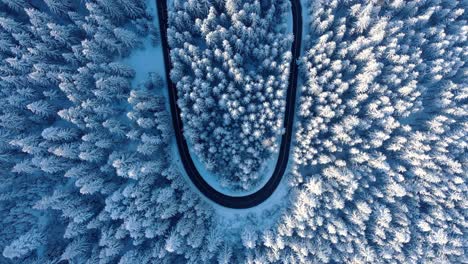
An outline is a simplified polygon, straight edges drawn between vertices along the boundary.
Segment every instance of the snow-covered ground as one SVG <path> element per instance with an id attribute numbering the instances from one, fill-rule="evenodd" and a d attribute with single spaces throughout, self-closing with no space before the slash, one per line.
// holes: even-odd
<path id="1" fill-rule="evenodd" d="M 162 49 L 161 45 L 154 46 L 151 40 L 151 36 L 147 36 L 143 42 L 143 46 L 139 49 L 133 51 L 128 57 L 124 58 L 121 62 L 132 67 L 136 71 L 135 77 L 132 81 L 132 86 L 134 87 L 139 84 L 145 81 L 148 77 L 148 73 L 153 72 L 157 73 L 166 81 L 165 77 L 164 66 L 164 62 Z M 147 3 L 148 12 L 154 16 L 152 22 L 158 32 L 159 32 L 159 25 L 157 15 L 156 2 L 153 0 L 148 0 Z"/>

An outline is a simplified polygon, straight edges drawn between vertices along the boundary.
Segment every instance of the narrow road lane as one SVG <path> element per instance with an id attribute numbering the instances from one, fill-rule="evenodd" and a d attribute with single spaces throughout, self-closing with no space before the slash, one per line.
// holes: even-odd
<path id="1" fill-rule="evenodd" d="M 183 134 L 183 126 L 180 113 L 181 111 L 177 105 L 177 93 L 176 86 L 170 79 L 171 60 L 167 37 L 168 19 L 167 0 L 156 0 L 157 4 L 159 24 L 164 57 L 166 76 L 168 83 L 168 91 L 173 125 L 180 157 L 187 174 L 193 183 L 199 190 L 204 195 L 209 199 L 222 206 L 230 208 L 243 209 L 253 207 L 263 202 L 271 196 L 279 184 L 288 164 L 289 154 L 293 130 L 297 84 L 298 66 L 296 62 L 300 54 L 302 35 L 302 17 L 300 0 L 291 0 L 291 4 L 293 19 L 293 25 L 294 41 L 291 49 L 293 56 L 290 66 L 289 86 L 288 86 L 286 110 L 284 120 L 285 133 L 283 134 L 277 163 L 271 177 L 265 185 L 256 192 L 245 196 L 232 196 L 226 195 L 216 190 L 205 181 L 196 168 L 191 158 L 188 147 Z"/>

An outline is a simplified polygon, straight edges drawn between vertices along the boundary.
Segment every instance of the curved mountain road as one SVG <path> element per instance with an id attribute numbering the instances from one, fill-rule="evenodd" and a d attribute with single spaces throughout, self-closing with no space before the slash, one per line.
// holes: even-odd
<path id="1" fill-rule="evenodd" d="M 299 0 L 291 0 L 291 4 L 293 17 L 293 25 L 294 41 L 291 49 L 293 56 L 290 66 L 289 86 L 286 99 L 287 101 L 284 122 L 285 132 L 282 136 L 278 160 L 271 177 L 263 187 L 254 193 L 243 196 L 232 196 L 224 194 L 216 190 L 205 181 L 196 168 L 190 155 L 187 143 L 183 134 L 183 126 L 180 113 L 181 111 L 177 105 L 177 94 L 176 85 L 170 80 L 170 70 L 171 66 L 170 53 L 167 37 L 168 19 L 167 0 L 156 0 L 164 59 L 171 113 L 179 154 L 185 170 L 191 180 L 201 193 L 209 199 L 218 204 L 225 207 L 237 209 L 243 209 L 253 207 L 263 202 L 271 196 L 279 184 L 288 164 L 289 154 L 292 138 L 295 108 L 298 68 L 296 61 L 300 54 L 302 35 L 302 19 L 301 6 Z"/>

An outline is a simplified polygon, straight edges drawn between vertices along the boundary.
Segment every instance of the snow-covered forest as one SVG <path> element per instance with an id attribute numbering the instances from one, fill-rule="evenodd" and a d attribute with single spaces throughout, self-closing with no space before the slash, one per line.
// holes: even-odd
<path id="1" fill-rule="evenodd" d="M 283 122 L 291 56 L 292 35 L 287 23 L 288 16 L 291 12 L 289 0 L 253 1 L 234 0 L 222 1 L 196 1 L 174 0 L 174 4 L 170 10 L 170 28 L 168 32 L 173 64 L 171 79 L 176 83 L 179 97 L 178 104 L 181 109 L 185 136 L 205 167 L 219 177 L 220 184 L 227 189 L 250 190 L 258 185 L 264 175 L 257 173 L 262 166 L 278 149 L 283 128 Z"/>
<path id="2" fill-rule="evenodd" d="M 314 260 L 319 263 L 461 263 L 466 260 L 467 164 L 467 147 L 468 123 L 467 48 L 466 1 L 386 1 L 374 2 L 336 1 L 308 1 L 309 27 L 310 33 L 301 63 L 303 85 L 298 112 L 299 119 L 296 139 L 294 176 L 290 180 L 290 184 L 298 189 L 292 210 L 286 217 L 292 219 L 279 225 L 280 233 L 293 240 L 291 258 L 303 261 Z"/>
<path id="3" fill-rule="evenodd" d="M 208 202 L 188 183 L 173 154 L 173 132 L 165 95 L 166 83 L 161 73 L 151 72 L 143 83 L 132 84 L 137 70 L 121 62 L 142 46 L 143 39 L 151 37 L 153 49 L 160 48 L 159 30 L 156 26 L 154 4 L 144 0 L 0 0 L 0 263 L 133 263 L 463 263 L 467 260 L 466 245 L 468 115 L 467 42 L 468 32 L 465 0 L 302 1 L 304 26 L 303 55 L 299 61 L 301 72 L 292 165 L 286 179 L 288 191 L 275 215 L 253 208 L 237 218 L 235 227 L 222 221 L 228 214 Z M 243 182 L 276 147 L 288 74 L 290 35 L 282 26 L 290 3 L 284 0 L 241 1 L 175 0 L 170 17 L 174 66 L 172 77 L 178 80 L 188 138 L 202 145 L 200 152 L 203 158 L 238 174 L 231 174 L 231 186 L 246 187 Z M 254 151 L 243 151 L 237 164 L 222 158 L 231 151 L 241 152 L 242 140 L 248 140 Z M 224 147 L 211 153 L 209 142 L 226 142 Z M 225 34 L 244 38 L 239 45 L 232 39 L 219 43 Z M 254 107 L 255 122 L 248 121 L 249 106 Z M 253 38 L 245 27 L 258 23 Z M 262 143 L 255 136 L 255 129 L 262 130 Z M 267 114 L 262 124 L 256 115 Z M 257 94 L 249 96 L 249 89 L 258 89 Z M 243 131 L 243 121 L 251 130 Z M 266 23 L 269 16 L 276 23 Z M 215 130 L 224 132 L 216 137 Z"/>
<path id="4" fill-rule="evenodd" d="M 200 258 L 199 249 L 214 246 L 203 240 L 208 236 L 211 210 L 187 185 L 172 162 L 169 149 L 172 133 L 172 128 L 161 90 L 166 88 L 162 78 L 156 74 L 150 74 L 145 82 L 135 87 L 130 86 L 135 70 L 117 61 L 141 45 L 142 37 L 151 36 L 155 45 L 159 43 L 159 31 L 152 22 L 155 11 L 147 14 L 145 2 L 129 0 L 109 1 L 3 1 L 0 5 L 0 106 L 0 165 L 1 169 L 0 196 L 0 237 L 1 263 L 153 263 L 159 259 L 178 264 L 185 254 Z M 204 255 L 214 254 L 211 248 Z"/>

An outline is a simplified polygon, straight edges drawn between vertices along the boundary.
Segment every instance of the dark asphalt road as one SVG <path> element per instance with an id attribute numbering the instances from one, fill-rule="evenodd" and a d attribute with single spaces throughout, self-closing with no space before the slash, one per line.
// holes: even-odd
<path id="1" fill-rule="evenodd" d="M 168 84 L 168 90 L 170 101 L 170 107 L 175 135 L 180 157 L 187 174 L 193 183 L 199 190 L 204 195 L 209 199 L 222 206 L 230 208 L 243 209 L 253 207 L 263 202 L 271 196 L 279 184 L 288 164 L 289 154 L 292 137 L 294 119 L 298 69 L 296 61 L 300 54 L 302 35 L 302 18 L 300 0 L 291 0 L 293 17 L 293 25 L 294 39 L 291 51 L 293 55 L 290 67 L 289 85 L 287 95 L 287 100 L 285 116 L 284 120 L 285 132 L 282 136 L 282 140 L 277 163 L 272 176 L 264 186 L 256 192 L 245 196 L 229 196 L 217 191 L 207 183 L 197 170 L 191 158 L 188 147 L 183 134 L 183 126 L 179 111 L 181 111 L 177 105 L 177 93 L 176 86 L 170 79 L 170 71 L 171 63 L 167 38 L 168 19 L 167 0 L 156 0 L 158 11 L 158 16 L 161 35 L 161 41 L 163 48 L 166 77 Z"/>

